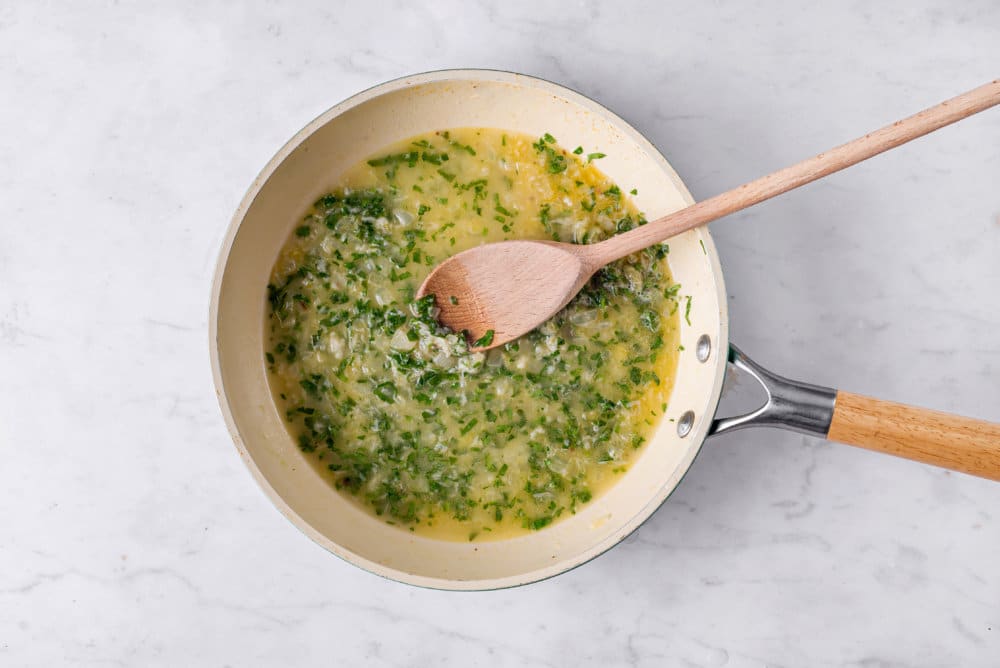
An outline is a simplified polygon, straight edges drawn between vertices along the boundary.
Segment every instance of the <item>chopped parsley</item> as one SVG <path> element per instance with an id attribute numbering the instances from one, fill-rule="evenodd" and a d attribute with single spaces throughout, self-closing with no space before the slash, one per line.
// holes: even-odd
<path id="1" fill-rule="evenodd" d="M 492 343 L 494 338 L 495 332 L 493 329 L 489 329 L 478 339 L 473 343 L 473 347 L 477 348 L 490 346 Z"/>
<path id="2" fill-rule="evenodd" d="M 454 525 L 458 540 L 480 540 L 501 536 L 501 529 L 536 531 L 578 511 L 621 474 L 647 439 L 668 398 L 677 343 L 678 304 L 686 298 L 683 317 L 690 322 L 691 297 L 681 297 L 667 270 L 665 243 L 600 269 L 568 306 L 547 323 L 519 339 L 481 353 L 471 349 L 492 346 L 496 333 L 490 329 L 470 346 L 463 335 L 443 328 L 436 320 L 438 306 L 433 296 L 415 299 L 416 290 L 433 266 L 448 256 L 484 242 L 525 237 L 591 243 L 646 223 L 619 188 L 587 163 L 604 155 L 564 150 L 549 132 L 534 140 L 486 130 L 453 130 L 419 136 L 368 160 L 363 185 L 331 192 L 319 198 L 293 231 L 274 268 L 267 290 L 268 327 L 264 355 L 278 407 L 296 444 L 338 490 L 357 497 L 374 514 L 402 529 L 430 533 Z M 545 179 L 554 197 L 540 202 L 524 198 L 517 179 Z"/>

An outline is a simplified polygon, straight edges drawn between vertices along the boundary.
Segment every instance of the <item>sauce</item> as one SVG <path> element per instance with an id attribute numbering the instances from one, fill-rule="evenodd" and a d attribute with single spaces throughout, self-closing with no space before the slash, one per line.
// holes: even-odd
<path id="1" fill-rule="evenodd" d="M 677 359 L 679 286 L 671 281 L 664 243 L 603 268 L 567 307 L 542 327 L 507 345 L 484 353 L 470 353 L 463 337 L 437 324 L 433 295 L 416 301 L 413 293 L 433 267 L 448 256 L 483 243 L 521 238 L 591 243 L 646 222 L 625 193 L 594 166 L 603 154 L 563 150 L 549 134 L 538 139 L 493 129 L 465 128 L 419 136 L 393 146 L 347 172 L 333 191 L 319 199 L 290 236 L 274 266 L 270 282 L 265 354 L 274 399 L 304 454 L 333 485 L 385 521 L 422 535 L 453 540 L 493 540 L 539 529 L 574 513 L 616 481 L 638 454 L 666 409 Z"/>

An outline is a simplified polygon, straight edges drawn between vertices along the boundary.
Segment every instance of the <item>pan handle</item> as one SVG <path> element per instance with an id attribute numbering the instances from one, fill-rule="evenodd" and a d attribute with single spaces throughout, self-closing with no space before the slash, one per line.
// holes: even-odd
<path id="1" fill-rule="evenodd" d="M 773 426 L 785 428 L 989 479 L 1000 480 L 1000 425 L 793 381 L 774 374 L 759 366 L 734 346 L 730 346 L 729 363 L 755 378 L 766 392 L 767 400 L 763 406 L 749 414 L 714 420 L 708 434 L 713 435 L 751 426 Z"/>
<path id="2" fill-rule="evenodd" d="M 836 390 L 795 381 L 777 375 L 759 365 L 731 344 L 729 348 L 728 363 L 756 379 L 766 393 L 766 403 L 756 410 L 744 415 L 714 419 L 709 431 L 710 436 L 748 427 L 765 426 L 779 427 L 825 438 L 832 422 L 837 394 Z"/>

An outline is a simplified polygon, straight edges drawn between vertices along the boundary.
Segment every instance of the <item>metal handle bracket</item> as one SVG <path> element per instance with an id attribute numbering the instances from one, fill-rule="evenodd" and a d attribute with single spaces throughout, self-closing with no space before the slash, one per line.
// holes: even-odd
<path id="1" fill-rule="evenodd" d="M 754 411 L 743 415 L 714 419 L 709 430 L 710 436 L 748 427 L 761 426 L 771 426 L 784 428 L 822 437 L 827 435 L 832 421 L 837 390 L 791 380 L 777 375 L 760 366 L 744 354 L 735 345 L 730 345 L 728 359 L 730 365 L 748 374 L 758 381 L 768 397 L 763 406 Z"/>

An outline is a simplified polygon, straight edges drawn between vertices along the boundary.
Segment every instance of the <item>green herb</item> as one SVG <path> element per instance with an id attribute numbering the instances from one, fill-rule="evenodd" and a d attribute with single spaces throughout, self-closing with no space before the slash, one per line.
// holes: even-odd
<path id="1" fill-rule="evenodd" d="M 389 277 L 391 282 L 393 283 L 408 279 L 412 276 L 411 272 L 406 272 L 398 273 L 394 267 L 390 269 L 390 273 Z"/>
<path id="2" fill-rule="evenodd" d="M 501 215 L 510 217 L 514 215 L 511 211 L 502 206 L 500 202 L 498 193 L 494 193 L 494 209 Z"/>
<path id="3" fill-rule="evenodd" d="M 458 142 L 453 141 L 449 143 L 456 148 L 465 152 L 473 156 L 477 155 L 476 151 L 472 147 L 468 145 L 458 143 Z"/>
<path id="4" fill-rule="evenodd" d="M 385 382 L 377 385 L 374 389 L 374 394 L 380 399 L 386 402 L 393 402 L 397 395 L 397 387 L 391 382 Z"/>
<path id="5" fill-rule="evenodd" d="M 439 165 L 443 162 L 448 161 L 449 157 L 447 153 L 438 153 L 422 152 L 421 157 L 422 161 L 435 165 Z"/>
<path id="6" fill-rule="evenodd" d="M 546 158 L 547 171 L 553 174 L 563 173 L 568 167 L 568 162 L 565 156 L 546 144 L 554 144 L 556 139 L 546 132 L 542 138 L 532 145 L 539 152 L 545 154 Z"/>
<path id="7" fill-rule="evenodd" d="M 485 332 L 485 334 L 473 343 L 473 347 L 477 348 L 486 347 L 490 345 L 493 341 L 495 333 L 493 329 L 490 329 Z"/>
<path id="8" fill-rule="evenodd" d="M 469 421 L 461 428 L 460 433 L 463 435 L 465 435 L 470 431 L 478 424 L 478 419 L 474 418 Z"/>
<path id="9" fill-rule="evenodd" d="M 307 225 L 297 227 L 296 232 L 296 236 L 301 237 L 308 237 L 311 232 L 311 228 Z"/>
<path id="10" fill-rule="evenodd" d="M 554 235 L 554 232 L 550 222 L 550 204 L 545 204 L 540 208 L 539 215 L 539 220 L 548 234 Z"/>
<path id="11" fill-rule="evenodd" d="M 325 194 L 304 217 L 277 264 L 267 294 L 269 332 L 264 356 L 269 374 L 275 376 L 276 397 L 293 438 L 338 489 L 355 496 L 386 521 L 410 530 L 450 519 L 469 523 L 463 536 L 475 541 L 496 522 L 514 523 L 538 531 L 591 501 L 598 490 L 590 489 L 586 472 L 600 466 L 620 474 L 666 405 L 630 412 L 650 386 L 670 383 L 662 374 L 664 356 L 676 354 L 680 285 L 671 283 L 666 263 L 667 245 L 660 244 L 601 269 L 551 322 L 521 338 L 485 352 L 470 351 L 494 345 L 493 330 L 473 343 L 438 324 L 435 297 L 414 298 L 417 282 L 440 257 L 474 246 L 498 224 L 511 239 L 541 227 L 554 240 L 587 243 L 646 224 L 617 187 L 586 172 L 583 147 L 566 153 L 547 132 L 532 143 L 534 159 L 515 166 L 505 150 L 506 136 L 445 131 L 412 139 L 412 147 L 370 160 L 375 187 Z M 540 204 L 536 216 L 521 216 L 516 208 L 514 178 L 547 179 L 555 199 Z M 394 216 L 404 185 L 410 185 L 416 216 Z M 482 215 L 481 225 L 459 228 L 453 218 Z M 441 221 L 423 221 L 433 205 Z M 690 322 L 690 298 L 685 295 L 685 316 Z M 300 227 L 310 229 L 296 240 Z"/>
<path id="12" fill-rule="evenodd" d="M 414 167 L 419 159 L 419 152 L 415 151 L 409 151 L 404 153 L 388 155 L 366 161 L 368 165 L 374 167 L 390 165 L 397 165 L 405 162 L 409 167 Z"/>
<path id="13" fill-rule="evenodd" d="M 587 162 L 589 163 L 595 160 L 600 159 L 606 157 L 606 154 L 598 152 L 594 152 L 596 153 L 591 153 L 587 154 Z"/>

